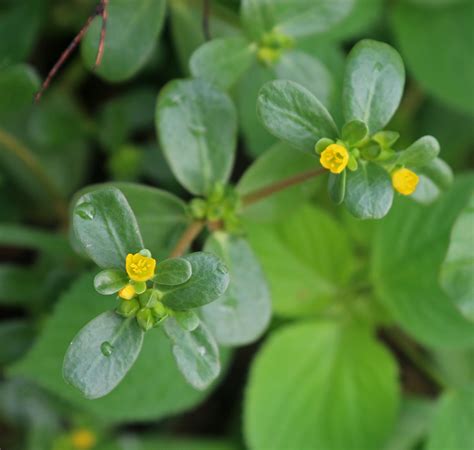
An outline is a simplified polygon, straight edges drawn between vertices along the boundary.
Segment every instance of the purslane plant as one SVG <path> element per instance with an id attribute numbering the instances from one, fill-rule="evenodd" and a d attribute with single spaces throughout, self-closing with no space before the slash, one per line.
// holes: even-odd
<path id="1" fill-rule="evenodd" d="M 162 329 L 170 340 L 177 365 L 188 382 L 197 389 L 204 389 L 219 375 L 219 345 L 237 346 L 256 341 L 267 328 L 271 316 L 270 295 L 262 269 L 246 239 L 243 219 L 249 206 L 272 195 L 329 171 L 329 194 L 336 203 L 344 202 L 351 213 L 360 218 L 381 218 L 390 210 L 395 190 L 404 195 L 416 193 L 425 182 L 442 186 L 450 180 L 450 170 L 437 158 L 439 146 L 433 137 L 424 137 L 400 152 L 393 149 L 399 134 L 383 130 L 397 108 L 403 91 L 404 69 L 399 55 L 388 45 L 373 41 L 361 41 L 349 55 L 343 95 L 346 123 L 340 134 L 330 114 L 310 92 L 293 82 L 278 79 L 263 86 L 258 99 L 258 112 L 268 130 L 298 149 L 318 154 L 320 162 L 302 172 L 287 172 L 287 178 L 275 178 L 261 170 L 286 154 L 288 167 L 293 168 L 292 152 L 272 152 L 252 165 L 235 188 L 229 182 L 235 156 L 237 124 L 235 108 L 229 96 L 203 79 L 171 81 L 160 93 L 156 109 L 156 128 L 164 154 L 177 180 L 194 196 L 186 207 L 180 199 L 157 189 L 125 184 L 94 186 L 78 198 L 73 211 L 73 246 L 91 258 L 102 270 L 95 278 L 95 288 L 100 294 L 117 296 L 119 303 L 115 312 L 105 312 L 86 325 L 73 340 L 66 354 L 63 371 L 65 379 L 91 399 L 106 395 L 120 382 L 137 358 L 146 332 Z M 191 245 L 207 227 L 209 234 L 201 252 L 186 254 Z M 170 248 L 167 257 L 163 257 L 163 248 Z M 167 220 L 160 223 L 160 215 L 167 215 Z M 150 226 L 150 220 L 159 223 L 157 227 Z M 272 210 L 278 209 L 278 203 L 273 203 Z"/>

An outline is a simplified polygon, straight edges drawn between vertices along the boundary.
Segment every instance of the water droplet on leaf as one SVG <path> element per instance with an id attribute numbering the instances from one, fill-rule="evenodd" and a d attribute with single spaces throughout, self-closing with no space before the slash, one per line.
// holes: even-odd
<path id="1" fill-rule="evenodd" d="M 102 343 L 100 347 L 102 354 L 107 357 L 111 355 L 113 351 L 113 346 L 110 342 L 106 341 Z"/>
<path id="2" fill-rule="evenodd" d="M 216 271 L 224 275 L 228 273 L 228 271 L 227 267 L 221 264 L 220 264 L 216 267 Z"/>
<path id="3" fill-rule="evenodd" d="M 201 346 L 197 348 L 197 350 L 200 356 L 204 356 L 206 354 L 206 350 L 205 347 Z"/>
<path id="4" fill-rule="evenodd" d="M 207 131 L 206 127 L 199 125 L 190 125 L 189 128 L 192 133 L 193 134 L 198 136 L 200 135 L 204 135 Z"/>
<path id="5" fill-rule="evenodd" d="M 88 202 L 84 202 L 76 207 L 75 210 L 75 214 L 76 214 L 83 219 L 87 220 L 91 220 L 94 219 L 96 213 L 95 208 L 92 204 Z"/>

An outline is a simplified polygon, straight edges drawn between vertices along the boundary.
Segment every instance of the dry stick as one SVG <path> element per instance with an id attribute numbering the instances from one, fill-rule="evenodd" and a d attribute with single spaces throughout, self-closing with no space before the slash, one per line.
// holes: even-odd
<path id="1" fill-rule="evenodd" d="M 293 176 L 262 188 L 245 195 L 242 198 L 242 203 L 244 207 L 248 206 L 261 200 L 269 196 L 292 186 L 303 182 L 308 180 L 312 178 L 323 174 L 327 172 L 326 170 L 321 168 L 317 168 Z"/>
<path id="2" fill-rule="evenodd" d="M 100 12 L 102 19 L 102 25 L 99 44 L 98 51 L 94 67 L 95 70 L 101 64 L 104 52 L 108 15 L 108 6 L 109 0 L 101 0 L 101 4 L 100 4 L 98 12 Z"/>
<path id="3" fill-rule="evenodd" d="M 211 38 L 209 25 L 210 5 L 210 4 L 209 0 L 203 0 L 203 6 L 202 25 L 203 33 L 206 40 L 208 42 Z"/>
<path id="4" fill-rule="evenodd" d="M 0 128 L 0 144 L 2 144 L 2 148 L 7 150 L 21 160 L 28 169 L 35 177 L 52 199 L 58 218 L 61 220 L 62 224 L 66 224 L 68 220 L 68 209 L 67 204 L 61 192 L 50 178 L 32 152 L 18 140 L 13 136 Z"/>
<path id="5" fill-rule="evenodd" d="M 66 60 L 67 60 L 78 45 L 80 43 L 95 17 L 100 16 L 102 17 L 102 28 L 98 51 L 98 52 L 94 68 L 96 68 L 100 63 L 102 59 L 104 48 L 106 29 L 106 23 L 108 15 L 107 11 L 108 1 L 110 0 L 101 0 L 100 4 L 96 9 L 96 10 L 87 20 L 85 24 L 66 49 L 61 55 L 60 57 L 48 74 L 40 89 L 35 96 L 35 102 L 38 103 L 42 96 L 49 86 L 52 80 Z"/>
<path id="6" fill-rule="evenodd" d="M 180 239 L 173 250 L 170 254 L 170 257 L 177 257 L 182 256 L 195 239 L 200 233 L 204 227 L 205 223 L 201 221 L 193 221 L 187 228 L 184 232 Z"/>

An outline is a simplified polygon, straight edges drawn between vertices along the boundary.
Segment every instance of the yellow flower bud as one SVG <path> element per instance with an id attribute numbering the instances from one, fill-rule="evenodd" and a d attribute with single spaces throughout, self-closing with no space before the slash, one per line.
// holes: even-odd
<path id="1" fill-rule="evenodd" d="M 268 65 L 271 65 L 279 59 L 281 55 L 281 51 L 277 49 L 268 47 L 260 47 L 257 52 L 257 56 L 258 60 Z"/>
<path id="2" fill-rule="evenodd" d="M 126 270 L 129 277 L 134 281 L 142 282 L 147 281 L 153 277 L 156 265 L 156 260 L 152 258 L 143 255 L 139 253 L 133 254 L 128 254 L 126 258 Z"/>
<path id="3" fill-rule="evenodd" d="M 118 294 L 120 298 L 127 300 L 131 300 L 135 295 L 136 293 L 133 285 L 129 284 L 128 283 L 125 287 L 120 290 Z"/>
<path id="4" fill-rule="evenodd" d="M 72 432 L 71 437 L 71 441 L 74 448 L 78 450 L 88 450 L 94 447 L 96 443 L 96 437 L 94 433 L 89 430 L 85 428 L 81 428 Z"/>
<path id="5" fill-rule="evenodd" d="M 341 173 L 346 167 L 349 161 L 349 153 L 345 147 L 339 144 L 331 144 L 321 153 L 320 160 L 321 165 L 332 173 L 337 174 Z"/>
<path id="6" fill-rule="evenodd" d="M 419 178 L 417 174 L 410 170 L 405 168 L 402 168 L 397 170 L 392 173 L 392 183 L 395 190 L 403 195 L 410 195 L 414 193 L 419 182 Z"/>

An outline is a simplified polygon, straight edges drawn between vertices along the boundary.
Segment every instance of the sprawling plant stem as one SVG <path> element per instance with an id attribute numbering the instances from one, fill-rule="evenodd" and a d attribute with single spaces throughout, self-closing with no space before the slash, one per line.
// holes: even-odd
<path id="1" fill-rule="evenodd" d="M 304 182 L 310 179 L 328 172 L 324 169 L 316 168 L 290 177 L 264 187 L 248 194 L 242 197 L 242 205 L 245 207 L 269 197 L 283 190 Z M 170 255 L 170 257 L 177 257 L 182 255 L 187 250 L 203 229 L 206 224 L 204 221 L 193 221 L 185 231 Z M 219 228 L 219 223 L 215 222 L 206 223 L 210 229 L 214 230 Z"/>
<path id="2" fill-rule="evenodd" d="M 4 130 L 0 129 L 0 148 L 12 154 L 21 161 L 32 175 L 44 188 L 51 200 L 59 220 L 65 226 L 68 220 L 68 208 L 64 197 L 61 192 L 40 163 L 34 154 L 21 142 L 16 138 Z"/>

